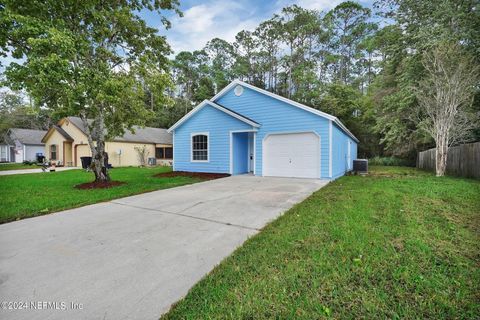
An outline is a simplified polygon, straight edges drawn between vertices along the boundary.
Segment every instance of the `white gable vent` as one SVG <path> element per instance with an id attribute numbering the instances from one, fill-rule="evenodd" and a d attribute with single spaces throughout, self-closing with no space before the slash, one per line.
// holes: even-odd
<path id="1" fill-rule="evenodd" d="M 242 95 L 242 94 L 244 90 L 242 86 L 241 85 L 237 85 L 234 90 L 235 95 L 238 96 Z"/>

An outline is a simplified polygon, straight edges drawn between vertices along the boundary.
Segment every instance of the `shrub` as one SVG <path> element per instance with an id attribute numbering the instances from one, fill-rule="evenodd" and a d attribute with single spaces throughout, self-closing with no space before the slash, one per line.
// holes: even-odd
<path id="1" fill-rule="evenodd" d="M 369 165 L 390 166 L 414 166 L 416 165 L 412 161 L 395 157 L 378 157 L 378 156 L 367 160 Z"/>

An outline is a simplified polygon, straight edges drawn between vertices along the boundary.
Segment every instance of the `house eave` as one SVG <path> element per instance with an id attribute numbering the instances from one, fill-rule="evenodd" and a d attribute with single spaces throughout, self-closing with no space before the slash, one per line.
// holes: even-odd
<path id="1" fill-rule="evenodd" d="M 300 103 L 281 96 L 263 89 L 254 86 L 237 79 L 233 81 L 214 96 L 214 97 L 210 100 L 214 102 L 225 94 L 235 86 L 240 85 L 260 93 L 264 94 L 273 98 L 281 101 L 309 112 L 325 118 L 334 122 L 348 135 L 358 143 L 359 141 L 345 126 L 338 118 L 334 116 L 329 114 L 315 109 Z"/>
<path id="2" fill-rule="evenodd" d="M 211 106 L 237 119 L 252 126 L 252 127 L 259 128 L 261 125 L 255 122 L 229 110 L 209 100 L 205 100 L 198 105 L 188 113 L 179 120 L 166 131 L 170 133 L 180 126 L 200 110 L 207 105 Z"/>

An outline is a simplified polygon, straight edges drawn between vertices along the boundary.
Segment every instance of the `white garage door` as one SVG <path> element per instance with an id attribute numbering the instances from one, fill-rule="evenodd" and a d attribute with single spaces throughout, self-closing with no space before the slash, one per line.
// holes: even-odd
<path id="1" fill-rule="evenodd" d="M 274 134 L 267 136 L 263 144 L 263 175 L 269 176 L 312 178 L 319 178 L 320 166 L 320 145 L 319 136 L 313 133 L 294 133 L 290 134 Z"/>

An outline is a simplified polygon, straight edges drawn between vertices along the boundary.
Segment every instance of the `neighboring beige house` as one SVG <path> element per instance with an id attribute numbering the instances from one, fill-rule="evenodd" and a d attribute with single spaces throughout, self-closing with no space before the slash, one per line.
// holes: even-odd
<path id="1" fill-rule="evenodd" d="M 145 128 L 135 127 L 135 134 L 128 131 L 121 137 L 117 137 L 106 143 L 106 151 L 109 157 L 109 162 L 113 167 L 126 166 L 136 166 L 140 165 L 140 159 L 139 154 L 136 148 L 141 148 L 145 146 L 147 148 L 148 158 L 157 158 L 157 164 L 168 165 L 172 165 L 173 157 L 172 135 L 168 133 L 166 129 L 146 127 Z M 86 156 L 91 156 L 91 153 L 84 127 L 81 119 L 77 117 L 67 117 L 60 120 L 57 125 L 52 126 L 43 137 L 42 142 L 45 143 L 45 155 L 47 160 L 56 162 L 59 166 L 81 166 L 81 157 Z"/>

